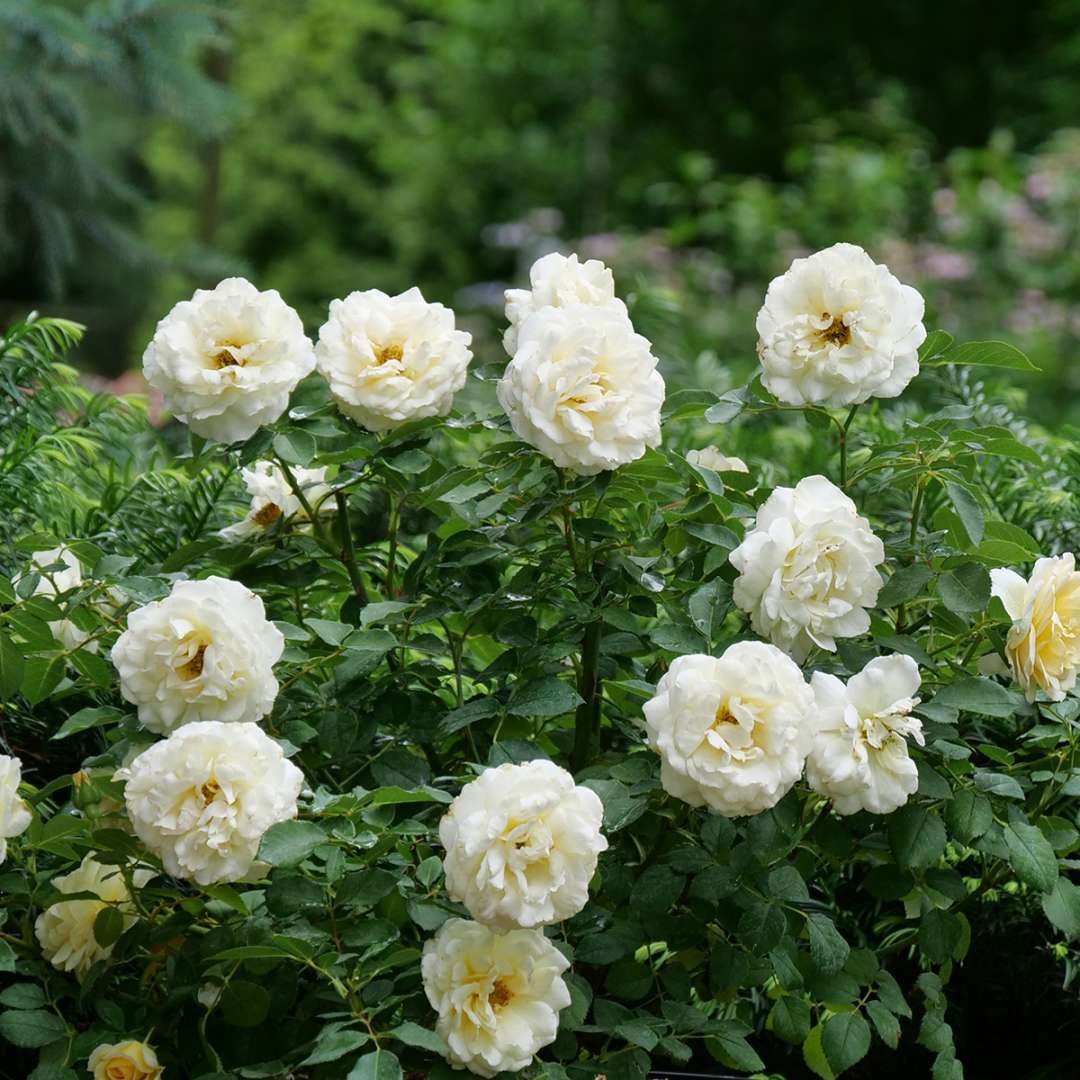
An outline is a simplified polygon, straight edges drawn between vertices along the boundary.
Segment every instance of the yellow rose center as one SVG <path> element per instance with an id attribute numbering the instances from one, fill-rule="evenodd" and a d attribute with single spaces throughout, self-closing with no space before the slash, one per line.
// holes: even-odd
<path id="1" fill-rule="evenodd" d="M 204 664 L 204 655 L 207 648 L 207 644 L 200 644 L 193 655 L 184 663 L 180 665 L 175 669 L 178 675 L 183 679 L 188 680 L 196 678 L 202 673 Z"/>
<path id="2" fill-rule="evenodd" d="M 240 348 L 242 343 L 230 341 L 226 341 L 219 344 L 216 352 L 210 359 L 210 367 L 217 370 L 228 367 L 244 367 L 246 360 L 237 357 L 232 350 Z"/>
<path id="3" fill-rule="evenodd" d="M 199 794 L 205 806 L 214 801 L 214 800 L 221 790 L 220 786 L 213 777 L 200 787 Z"/>
<path id="4" fill-rule="evenodd" d="M 488 998 L 490 1004 L 494 1009 L 499 1009 L 507 1005 L 514 995 L 503 978 L 496 979 Z"/>
<path id="5" fill-rule="evenodd" d="M 375 361 L 377 365 L 381 365 L 390 361 L 400 361 L 403 357 L 403 347 L 399 344 L 391 344 L 381 347 L 375 350 Z"/>
<path id="6" fill-rule="evenodd" d="M 259 509 L 254 516 L 254 521 L 259 525 L 265 527 L 269 525 L 282 516 L 282 511 L 280 507 L 273 503 L 269 502 Z"/>
<path id="7" fill-rule="evenodd" d="M 818 336 L 828 344 L 836 346 L 844 346 L 851 340 L 851 330 L 845 323 L 842 315 L 831 316 L 828 312 L 822 312 L 821 320 L 831 320 L 829 325 L 825 329 L 818 331 Z"/>
<path id="8" fill-rule="evenodd" d="M 140 1073 L 135 1064 L 128 1057 L 111 1059 L 106 1066 L 105 1074 L 108 1080 L 140 1080 Z"/>
<path id="9" fill-rule="evenodd" d="M 731 713 L 728 708 L 726 703 L 721 703 L 716 710 L 712 727 L 716 728 L 726 724 L 738 724 L 737 720 Z"/>

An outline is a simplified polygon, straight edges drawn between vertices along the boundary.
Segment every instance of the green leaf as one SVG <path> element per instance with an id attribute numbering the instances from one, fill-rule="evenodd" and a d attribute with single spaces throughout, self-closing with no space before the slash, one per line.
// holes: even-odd
<path id="1" fill-rule="evenodd" d="M 928 333 L 918 351 L 919 359 L 921 364 L 926 364 L 945 353 L 952 345 L 954 340 L 953 336 L 947 332 L 936 328 Z"/>
<path id="2" fill-rule="evenodd" d="M 14 972 L 16 969 L 16 955 L 11 945 L 6 941 L 0 940 L 0 972 Z"/>
<path id="3" fill-rule="evenodd" d="M 1009 854 L 1009 862 L 1021 881 L 1046 894 L 1053 890 L 1058 878 L 1058 862 L 1052 847 L 1041 830 L 1037 827 L 1018 821 L 1007 825 L 1004 830 L 1004 838 Z"/>
<path id="4" fill-rule="evenodd" d="M 752 906 L 745 910 L 739 920 L 737 932 L 739 938 L 745 946 L 758 955 L 765 955 L 777 945 L 786 927 L 786 922 L 783 912 L 777 907 L 765 901 L 755 900 Z"/>
<path id="5" fill-rule="evenodd" d="M 651 1051 L 659 1043 L 659 1036 L 655 1030 L 642 1020 L 631 1020 L 616 1025 L 614 1032 L 617 1036 L 632 1045 L 638 1046 L 647 1051 Z"/>
<path id="6" fill-rule="evenodd" d="M 944 485 L 951 501 L 963 525 L 969 539 L 973 545 L 977 545 L 981 542 L 985 527 L 985 517 L 982 509 L 977 500 L 967 488 L 952 481 L 945 481 Z"/>
<path id="7" fill-rule="evenodd" d="M 990 827 L 993 821 L 991 804 L 984 796 L 965 788 L 956 791 L 953 797 L 945 806 L 945 819 L 951 834 L 961 841 L 969 842 L 984 834 Z"/>
<path id="8" fill-rule="evenodd" d="M 114 944 L 124 932 L 124 918 L 119 909 L 113 906 L 106 906 L 101 909 L 95 918 L 93 926 L 93 934 L 99 945 L 106 948 Z"/>
<path id="9" fill-rule="evenodd" d="M 1022 371 L 1040 371 L 1019 349 L 1008 343 L 997 341 L 975 341 L 956 345 L 946 351 L 942 359 L 947 364 L 991 367 Z"/>
<path id="10" fill-rule="evenodd" d="M 1045 914 L 1052 924 L 1068 938 L 1073 939 L 1080 938 L 1080 888 L 1064 877 L 1059 877 L 1052 890 L 1042 898 L 1042 905 Z"/>
<path id="11" fill-rule="evenodd" d="M 804 1042 L 802 1047 L 803 1059 L 809 1069 L 822 1080 L 835 1080 L 835 1075 L 830 1067 L 823 1048 L 822 1042 L 823 1030 L 822 1025 L 818 1024 L 813 1027 Z"/>
<path id="12" fill-rule="evenodd" d="M 802 1043 L 808 1035 L 811 1024 L 811 1016 L 809 1004 L 801 998 L 790 995 L 786 995 L 778 1000 L 769 1014 L 768 1027 L 780 1038 L 787 1042 L 797 1045 Z"/>
<path id="13" fill-rule="evenodd" d="M 349 1073 L 346 1080 L 401 1080 L 402 1072 L 400 1063 L 396 1055 L 389 1051 L 380 1048 L 361 1057 Z"/>
<path id="14" fill-rule="evenodd" d="M 296 866 L 310 855 L 318 845 L 328 842 L 326 833 L 314 822 L 298 820 L 290 820 L 276 823 L 263 835 L 258 854 L 258 858 L 276 867 L 289 867 Z"/>
<path id="15" fill-rule="evenodd" d="M 934 704 L 951 706 L 964 711 L 986 716 L 1008 718 L 1014 716 L 1023 706 L 1022 698 L 990 679 L 982 676 L 972 676 L 947 685 L 933 698 Z"/>
<path id="16" fill-rule="evenodd" d="M 42 987 L 35 983 L 17 983 L 0 992 L 0 1005 L 10 1008 L 25 1010 L 38 1009 L 47 1001 Z"/>
<path id="17" fill-rule="evenodd" d="M 897 862 L 902 869 L 913 870 L 927 867 L 937 860 L 944 850 L 946 839 L 945 827 L 937 815 L 920 806 L 909 804 L 891 816 L 888 827 L 889 842 Z"/>
<path id="18" fill-rule="evenodd" d="M 974 781 L 977 788 L 986 793 L 1019 800 L 1024 800 L 1024 790 L 1014 777 L 1005 774 L 987 770 L 979 770 L 974 775 Z"/>
<path id="19" fill-rule="evenodd" d="M 89 729 L 111 723 L 119 722 L 123 717 L 123 712 L 116 708 L 110 707 L 83 708 L 67 718 L 52 737 L 53 740 L 59 740 Z"/>
<path id="20" fill-rule="evenodd" d="M 58 656 L 45 657 L 41 656 L 31 656 L 25 664 L 21 688 L 22 693 L 32 705 L 36 705 L 49 696 L 59 683 L 64 673 L 64 663 L 62 658 Z"/>
<path id="21" fill-rule="evenodd" d="M 859 1012 L 849 1012 L 834 1015 L 825 1022 L 822 1037 L 822 1046 L 826 1057 L 833 1071 L 838 1074 L 855 1064 L 865 1056 L 869 1049 L 871 1037 L 869 1025 Z"/>
<path id="22" fill-rule="evenodd" d="M 270 995 L 262 985 L 244 980 L 233 980 L 224 988 L 219 1001 L 219 1006 L 226 1022 L 231 1025 L 245 1028 L 258 1026 L 268 1015 L 270 1004 Z"/>
<path id="23" fill-rule="evenodd" d="M 554 676 L 546 676 L 526 683 L 517 688 L 507 707 L 507 711 L 513 715 L 546 717 L 562 715 L 574 710 L 583 700 L 567 682 Z"/>
<path id="24" fill-rule="evenodd" d="M 367 604 L 360 612 L 360 623 L 363 628 L 378 622 L 387 620 L 413 606 L 409 603 L 398 601 L 385 601 Z"/>
<path id="25" fill-rule="evenodd" d="M 933 576 L 933 572 L 926 564 L 917 563 L 894 572 L 879 592 L 877 604 L 883 608 L 891 608 L 915 598 Z"/>
<path id="26" fill-rule="evenodd" d="M 834 974 L 842 968 L 848 957 L 850 950 L 850 946 L 838 931 L 830 917 L 820 913 L 813 913 L 807 917 L 807 928 L 810 944 L 811 957 L 818 970 L 826 974 Z"/>
<path id="27" fill-rule="evenodd" d="M 316 444 L 314 438 L 306 432 L 298 430 L 293 430 L 280 433 L 274 437 L 273 444 L 274 452 L 286 462 L 304 467 L 310 463 L 316 454 Z"/>
<path id="28" fill-rule="evenodd" d="M 443 1039 L 433 1031 L 411 1021 L 406 1021 L 386 1034 L 409 1046 L 427 1050 L 441 1056 L 446 1055 L 447 1047 Z"/>
<path id="29" fill-rule="evenodd" d="M 989 574 L 983 565 L 975 563 L 967 563 L 952 572 L 942 575 L 937 583 L 939 593 L 947 608 L 952 612 L 963 615 L 983 611 L 989 603 L 991 583 Z"/>
<path id="30" fill-rule="evenodd" d="M 363 1032 L 342 1027 L 341 1023 L 331 1023 L 322 1028 L 310 1053 L 300 1064 L 305 1065 L 323 1064 L 337 1060 L 366 1044 L 369 1040 L 369 1036 Z"/>
<path id="31" fill-rule="evenodd" d="M 720 394 L 718 401 L 705 411 L 704 418 L 708 423 L 717 424 L 726 424 L 739 415 L 747 405 L 750 399 L 749 390 L 746 386 Z"/>
<path id="32" fill-rule="evenodd" d="M 316 618 L 307 619 L 307 626 L 324 642 L 335 647 L 342 644 L 349 635 L 353 633 L 354 627 L 344 623 Z"/>
<path id="33" fill-rule="evenodd" d="M 728 1066 L 747 1072 L 754 1072 L 764 1070 L 766 1065 L 745 1039 L 746 1027 L 736 1021 L 720 1021 L 710 1041 L 719 1044 L 709 1048 L 718 1050 L 717 1056 Z"/>
<path id="34" fill-rule="evenodd" d="M 880 1002 L 875 1000 L 867 1003 L 866 1010 L 878 1035 L 884 1043 L 892 1049 L 896 1049 L 899 1043 L 900 1033 L 900 1025 L 893 1013 Z"/>
<path id="35" fill-rule="evenodd" d="M 961 926 L 958 919 L 946 910 L 932 909 L 925 913 L 920 921 L 919 934 L 919 945 L 923 953 L 932 963 L 943 964 L 952 957 L 961 936 Z"/>
<path id="36" fill-rule="evenodd" d="M 0 1035 L 14 1045 L 29 1049 L 40 1048 L 67 1036 L 68 1032 L 67 1025 L 54 1013 L 44 1010 L 12 1010 L 0 1014 Z"/>
<path id="37" fill-rule="evenodd" d="M 23 679 L 24 663 L 22 653 L 6 635 L 0 634 L 0 699 L 10 698 L 20 687 Z"/>

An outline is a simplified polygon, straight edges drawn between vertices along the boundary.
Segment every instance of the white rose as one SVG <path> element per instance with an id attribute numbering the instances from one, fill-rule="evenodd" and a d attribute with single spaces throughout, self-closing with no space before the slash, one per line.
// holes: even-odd
<path id="1" fill-rule="evenodd" d="M 909 713 L 919 702 L 920 675 L 915 661 L 903 654 L 873 659 L 845 684 L 833 675 L 815 671 L 810 682 L 816 699 L 817 728 L 806 764 L 807 781 L 814 790 L 830 798 L 837 812 L 845 816 L 862 810 L 885 815 L 901 807 L 918 788 L 918 772 L 908 753 L 907 737 L 913 737 L 921 746 L 924 742 L 921 722 Z"/>
<path id="2" fill-rule="evenodd" d="M 53 549 L 34 552 L 31 557 L 32 571 L 41 575 L 32 594 L 50 597 L 60 596 L 80 587 L 83 583 L 81 562 L 69 548 L 61 546 Z M 47 623 L 56 641 L 69 651 L 82 647 L 88 652 L 97 653 L 98 642 L 91 639 L 92 635 L 78 627 L 68 618 Z M 44 568 L 63 563 L 63 569 L 45 571 Z M 17 586 L 23 575 L 18 575 L 12 583 Z"/>
<path id="3" fill-rule="evenodd" d="M 392 297 L 376 289 L 352 293 L 344 299 L 331 301 L 328 321 L 321 327 L 316 352 L 319 370 L 328 382 L 340 411 L 372 431 L 384 431 L 408 421 L 444 415 L 450 411 L 454 394 L 464 386 L 471 357 L 471 334 L 456 329 L 454 312 L 440 303 L 427 303 L 416 287 Z"/>
<path id="4" fill-rule="evenodd" d="M 150 730 L 165 734 L 183 724 L 209 719 L 227 722 L 256 722 L 271 711 L 279 688 L 272 669 L 283 651 L 284 637 L 266 618 L 262 601 L 243 585 L 217 576 L 200 580 L 176 582 L 169 596 L 136 609 L 128 616 L 127 627 L 114 646 L 110 657 L 120 676 L 120 689 L 125 699 L 138 707 L 139 721 Z"/>
<path id="5" fill-rule="evenodd" d="M 708 446 L 701 449 L 690 450 L 686 455 L 687 463 L 718 472 L 726 471 L 730 472 L 749 473 L 748 467 L 741 458 L 725 456 L 716 446 Z"/>
<path id="6" fill-rule="evenodd" d="M 537 760 L 520 765 L 508 764 L 488 769 L 461 790 L 440 823 L 440 838 L 445 849 L 444 866 L 450 898 L 464 903 L 475 920 L 502 929 L 540 926 L 572 917 L 587 904 L 589 882 L 595 872 L 598 855 L 609 846 L 601 831 L 603 807 L 599 797 L 589 788 L 576 786 L 570 773 L 549 761 Z"/>
<path id="7" fill-rule="evenodd" d="M 118 867 L 100 864 L 88 854 L 74 871 L 52 878 L 52 884 L 63 894 L 88 892 L 97 896 L 99 900 L 83 899 L 57 902 L 45 910 L 36 920 L 35 933 L 45 957 L 58 969 L 72 972 L 81 980 L 95 963 L 108 957 L 113 950 L 113 945 L 101 946 L 94 935 L 94 922 L 105 906 L 114 906 L 121 912 L 125 931 L 137 918 L 127 886 Z M 149 870 L 136 870 L 133 875 L 135 885 L 141 888 L 153 875 Z"/>
<path id="8" fill-rule="evenodd" d="M 870 620 L 865 609 L 874 606 L 883 581 L 876 567 L 884 561 L 884 547 L 865 519 L 857 514 L 855 504 L 824 476 L 814 476 L 802 479 L 795 488 L 777 487 L 758 511 L 754 526 L 728 558 L 739 572 L 733 588 L 734 604 L 751 615 L 752 628 L 802 662 L 814 644 L 829 651 L 835 650 L 835 638 L 857 636 L 869 630 Z"/>
<path id="9" fill-rule="evenodd" d="M 546 307 L 530 316 L 519 328 L 517 349 L 497 387 L 497 396 L 517 435 L 551 459 L 557 466 L 590 476 L 634 460 L 661 442 L 660 411 L 664 398 L 664 384 L 648 341 L 635 332 L 626 314 L 611 308 L 577 304 L 559 308 Z"/>
<path id="10" fill-rule="evenodd" d="M 1076 572 L 1074 554 L 1066 553 L 1060 556 L 1038 559 L 1028 582 L 1009 568 L 991 570 L 992 593 L 1001 599 L 1009 616 L 1014 620 L 1006 639 L 1005 655 L 1013 674 L 1029 701 L 1033 701 L 1038 690 L 1042 689 L 1051 701 L 1061 701 L 1074 686 L 1080 669 L 1080 572 Z"/>
<path id="11" fill-rule="evenodd" d="M 227 443 L 244 440 L 281 416 L 297 383 L 314 369 L 314 350 L 297 313 L 273 290 L 261 292 L 243 278 L 228 278 L 212 290 L 196 290 L 191 300 L 178 303 L 159 323 L 143 357 L 143 370 L 148 383 L 163 394 L 167 407 L 197 435 Z"/>
<path id="12" fill-rule="evenodd" d="M 836 407 L 864 402 L 871 397 L 896 397 L 919 371 L 918 349 L 925 338 L 923 297 L 914 289 L 898 281 L 884 265 L 876 265 L 861 247 L 840 242 L 807 258 L 796 259 L 786 273 L 771 282 L 756 322 L 764 385 L 783 402 L 796 405 L 813 403 Z"/>
<path id="13" fill-rule="evenodd" d="M 161 858 L 168 874 L 206 884 L 241 880 L 252 867 L 262 835 L 275 823 L 297 816 L 297 798 L 304 782 L 302 772 L 285 758 L 280 746 L 253 723 L 230 724 L 208 721 L 189 724 L 143 752 L 117 775 L 126 780 L 125 801 L 133 827 L 144 844 Z"/>
<path id="14" fill-rule="evenodd" d="M 7 853 L 7 841 L 23 833 L 31 822 L 32 817 L 28 806 L 18 793 L 18 788 L 21 781 L 21 762 L 16 756 L 0 755 L 0 865 L 5 861 Z"/>
<path id="15" fill-rule="evenodd" d="M 283 472 L 276 463 L 268 461 L 255 461 L 251 467 L 242 470 L 242 477 L 248 492 L 252 496 L 250 510 L 241 521 L 220 530 L 219 535 L 228 540 L 240 540 L 262 532 L 279 519 L 287 519 L 297 516 L 302 521 L 306 514 L 298 497 L 292 490 Z M 291 473 L 312 508 L 330 489 L 325 482 L 326 468 L 307 469 L 293 467 Z M 333 511 L 334 504 L 329 500 L 321 505 L 320 512 Z"/>
<path id="16" fill-rule="evenodd" d="M 616 297 L 612 272 L 600 260 L 592 259 L 580 263 L 576 254 L 564 255 L 551 252 L 535 261 L 530 270 L 530 289 L 506 289 L 506 316 L 510 324 L 504 335 L 503 342 L 507 353 L 513 356 L 517 350 L 519 328 L 526 319 L 536 311 L 546 307 L 562 307 L 578 304 L 609 307 L 626 314 L 625 304 Z"/>
<path id="17" fill-rule="evenodd" d="M 801 774 L 811 732 L 813 695 L 796 663 L 773 645 L 746 640 L 732 645 L 719 657 L 697 654 L 678 657 L 658 683 L 656 695 L 644 705 L 649 743 L 661 754 L 661 781 L 666 792 L 694 806 L 706 805 L 729 818 L 757 814 L 772 807 L 789 791 Z"/>
<path id="18" fill-rule="evenodd" d="M 501 934 L 475 922 L 452 918 L 425 944 L 422 959 L 422 977 L 426 995 L 438 1014 L 436 1030 L 449 1046 L 448 1062 L 484 1077 L 492 1077 L 501 1071 L 517 1072 L 528 1066 L 537 1052 L 556 1038 L 560 1011 L 571 1003 L 570 993 L 561 975 L 570 966 L 564 955 L 538 930 L 516 930 Z"/>
<path id="19" fill-rule="evenodd" d="M 160 1065 L 153 1049 L 145 1043 L 134 1040 L 127 1040 L 117 1044 L 101 1044 L 91 1053 L 87 1064 L 95 1080 L 157 1080 L 164 1074 L 164 1068 Z"/>

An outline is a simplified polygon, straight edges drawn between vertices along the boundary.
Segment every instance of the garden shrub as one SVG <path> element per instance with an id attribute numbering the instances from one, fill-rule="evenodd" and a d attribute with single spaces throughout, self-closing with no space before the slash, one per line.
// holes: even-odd
<path id="1" fill-rule="evenodd" d="M 642 1080 L 650 1069 L 838 1076 L 861 1061 L 961 1078 L 948 1003 L 991 906 L 1003 904 L 1071 969 L 1079 926 L 1076 730 L 1080 579 L 1066 549 L 1075 521 L 1076 448 L 1028 429 L 972 376 L 1032 367 L 1014 347 L 923 332 L 919 297 L 849 246 L 794 265 L 760 321 L 762 374 L 736 391 L 664 390 L 648 340 L 637 334 L 603 267 L 555 258 L 535 267 L 531 292 L 511 297 L 510 368 L 475 367 L 477 412 L 447 413 L 465 378 L 469 344 L 447 310 L 409 295 L 357 294 L 335 309 L 314 348 L 281 298 L 232 280 L 173 309 L 146 353 L 147 376 L 192 431 L 187 444 L 150 426 L 144 401 L 91 396 L 62 359 L 80 333 L 72 323 L 31 317 L 0 340 L 0 695 L 0 837 L 0 1026 L 7 1074 L 34 1078 L 293 1077 L 374 1080 L 455 1075 L 445 1057 L 485 1075 Z M 842 311 L 799 310 L 804 297 L 837 296 Z"/>

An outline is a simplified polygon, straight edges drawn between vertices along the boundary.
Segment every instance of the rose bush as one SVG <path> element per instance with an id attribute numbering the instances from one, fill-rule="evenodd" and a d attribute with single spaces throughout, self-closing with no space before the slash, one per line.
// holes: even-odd
<path id="1" fill-rule="evenodd" d="M 1010 345 L 923 334 L 921 300 L 868 257 L 845 248 L 799 264 L 770 293 L 761 327 L 764 376 L 735 391 L 666 390 L 657 357 L 602 264 L 550 255 L 508 300 L 510 356 L 476 358 L 448 310 L 410 294 L 355 293 L 333 306 L 316 351 L 281 297 L 232 280 L 181 305 L 159 325 L 145 363 L 193 438 L 179 454 L 146 424 L 144 401 L 93 398 L 62 362 L 78 328 L 58 320 L 27 320 L 0 341 L 6 395 L 0 403 L 0 698 L 0 1037 L 15 1074 L 41 1080 L 156 1077 L 388 1080 L 516 1073 L 551 1080 L 642 1080 L 651 1069 L 835 1078 L 860 1062 L 880 1075 L 964 1076 L 950 999 L 966 994 L 965 967 L 1001 917 L 1028 928 L 1069 979 L 1080 934 L 1077 723 L 1077 577 L 1070 552 L 1076 461 L 1067 442 L 1034 432 L 992 400 L 975 377 L 1031 368 Z M 799 398 L 773 381 L 780 363 L 801 369 Z M 469 368 L 475 385 L 451 408 Z"/>

